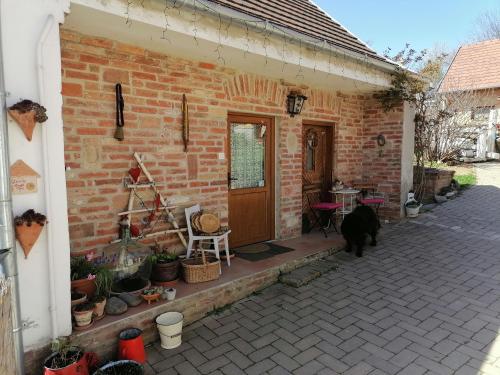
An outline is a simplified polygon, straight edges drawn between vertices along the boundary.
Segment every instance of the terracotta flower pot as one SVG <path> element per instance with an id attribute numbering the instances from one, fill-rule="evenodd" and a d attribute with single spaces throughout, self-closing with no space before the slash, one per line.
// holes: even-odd
<path id="1" fill-rule="evenodd" d="M 73 294 L 75 293 L 72 293 L 71 305 L 71 309 L 72 308 L 77 305 L 83 303 L 87 301 L 87 297 L 85 293 L 79 292 L 76 293 L 81 293 L 81 297 L 74 299 L 73 298 Z"/>
<path id="2" fill-rule="evenodd" d="M 19 242 L 20 243 L 26 259 L 32 248 L 38 239 L 44 227 L 33 221 L 29 227 L 25 222 L 21 225 L 16 225 L 15 227 L 16 237 Z"/>
<path id="3" fill-rule="evenodd" d="M 96 289 L 95 279 L 78 279 L 80 280 L 75 280 L 71 281 L 71 289 L 75 291 L 79 291 L 84 293 L 87 295 L 87 299 L 89 299 L 89 300 L 94 296 Z"/>
<path id="4" fill-rule="evenodd" d="M 25 135 L 29 142 L 30 140 L 31 142 L 34 129 L 36 122 L 35 116 L 36 114 L 34 110 L 28 112 L 22 113 L 17 110 L 8 110 L 10 115 L 17 123 Z"/>
<path id="5" fill-rule="evenodd" d="M 179 269 L 180 263 L 177 259 L 176 261 L 165 263 L 157 263 L 153 265 L 151 276 L 151 280 L 158 282 L 165 282 L 174 280 L 179 277 Z"/>
<path id="6" fill-rule="evenodd" d="M 75 319 L 76 325 L 79 327 L 87 326 L 88 325 L 92 322 L 92 318 L 94 310 L 95 309 L 90 309 L 92 310 L 84 311 L 73 311 L 73 315 Z"/>
<path id="7" fill-rule="evenodd" d="M 94 311 L 95 319 L 97 320 L 103 317 L 104 313 L 105 305 L 106 307 L 107 300 L 105 297 L 104 300 L 100 302 L 95 302 L 95 306 Z"/>

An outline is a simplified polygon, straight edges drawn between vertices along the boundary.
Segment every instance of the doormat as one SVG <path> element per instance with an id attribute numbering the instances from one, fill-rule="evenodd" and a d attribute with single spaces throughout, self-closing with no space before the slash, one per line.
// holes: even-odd
<path id="1" fill-rule="evenodd" d="M 289 252 L 294 251 L 294 249 L 287 247 L 282 246 L 272 243 L 258 243 L 233 249 L 231 250 L 235 252 L 236 256 L 249 261 L 257 261 L 270 258 L 277 255 Z"/>

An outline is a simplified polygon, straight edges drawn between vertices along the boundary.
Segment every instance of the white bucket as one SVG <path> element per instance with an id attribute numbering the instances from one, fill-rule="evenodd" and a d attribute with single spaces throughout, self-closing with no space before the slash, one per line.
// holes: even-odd
<path id="1" fill-rule="evenodd" d="M 161 343 L 161 347 L 165 349 L 172 349 L 177 347 L 181 345 L 182 341 L 181 335 L 182 333 L 183 318 L 183 314 L 178 312 L 167 312 L 162 314 L 156 318 L 156 322 L 160 335 Z"/>

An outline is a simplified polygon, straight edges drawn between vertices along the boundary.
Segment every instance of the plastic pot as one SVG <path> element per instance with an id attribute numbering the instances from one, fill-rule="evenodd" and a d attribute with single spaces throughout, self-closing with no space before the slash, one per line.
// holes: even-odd
<path id="1" fill-rule="evenodd" d="M 70 364 L 65 367 L 56 369 L 50 367 L 54 358 L 60 354 L 55 352 L 45 359 L 44 364 L 44 375 L 89 375 L 89 368 L 95 367 L 97 363 L 97 357 L 95 353 L 85 353 L 81 352 L 76 361 Z"/>
<path id="2" fill-rule="evenodd" d="M 120 332 L 119 337 L 118 354 L 118 358 L 122 360 L 132 360 L 141 363 L 145 363 L 146 359 L 146 353 L 144 348 L 144 344 L 142 336 L 142 330 L 135 328 L 130 328 Z"/>

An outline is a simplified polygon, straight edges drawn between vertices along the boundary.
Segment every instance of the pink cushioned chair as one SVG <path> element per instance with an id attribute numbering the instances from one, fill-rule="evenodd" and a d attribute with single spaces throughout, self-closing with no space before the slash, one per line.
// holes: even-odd
<path id="1" fill-rule="evenodd" d="M 375 206 L 375 211 L 378 218 L 379 215 L 379 207 L 385 203 L 385 201 L 383 193 L 376 192 L 376 185 L 366 184 L 364 185 L 358 185 L 357 187 L 360 191 L 360 196 L 357 200 L 358 204 L 363 205 L 371 205 Z"/>
<path id="2" fill-rule="evenodd" d="M 322 232 L 324 233 L 325 237 L 329 237 L 328 236 L 327 230 L 332 224 L 334 229 L 338 234 L 338 232 L 336 225 L 336 221 L 335 214 L 337 209 L 342 207 L 342 203 L 338 203 L 323 201 L 321 199 L 321 190 L 312 190 L 305 193 L 309 207 L 311 212 L 314 217 L 315 221 L 313 225 L 310 228 L 309 233 L 318 223 Z M 322 218 L 323 220 L 327 219 L 326 225 L 321 225 Z"/>

